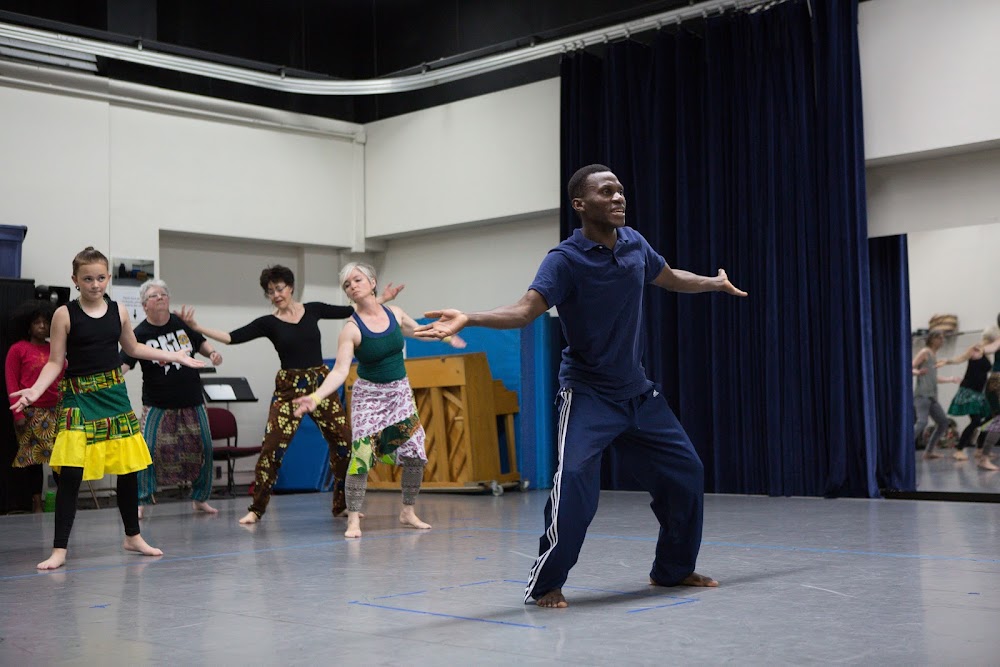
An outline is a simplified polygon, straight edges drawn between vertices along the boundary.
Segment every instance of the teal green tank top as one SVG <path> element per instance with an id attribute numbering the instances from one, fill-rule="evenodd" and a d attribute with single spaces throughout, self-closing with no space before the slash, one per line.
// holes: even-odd
<path id="1" fill-rule="evenodd" d="M 382 306 L 388 316 L 389 326 L 385 331 L 377 333 L 370 331 L 356 312 L 352 316 L 361 333 L 361 344 L 355 348 L 355 356 L 358 362 L 358 376 L 373 383 L 384 384 L 405 378 L 406 374 L 403 355 L 404 339 L 402 331 L 390 309 Z"/>

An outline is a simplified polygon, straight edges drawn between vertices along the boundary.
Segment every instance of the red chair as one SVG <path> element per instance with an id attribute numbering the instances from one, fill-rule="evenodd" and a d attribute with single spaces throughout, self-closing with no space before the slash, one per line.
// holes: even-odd
<path id="1" fill-rule="evenodd" d="M 227 480 L 226 493 L 231 497 L 236 497 L 234 478 L 234 468 L 236 459 L 259 455 L 262 450 L 262 446 L 244 447 L 238 447 L 238 431 L 236 418 L 227 408 L 206 407 L 212 440 L 226 440 L 226 446 L 213 446 L 213 457 L 215 461 L 225 460 L 227 465 Z"/>

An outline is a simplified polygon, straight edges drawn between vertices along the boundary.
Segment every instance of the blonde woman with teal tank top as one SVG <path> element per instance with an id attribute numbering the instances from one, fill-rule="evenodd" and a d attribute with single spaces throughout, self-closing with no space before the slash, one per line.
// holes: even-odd
<path id="1" fill-rule="evenodd" d="M 368 471 L 377 462 L 401 466 L 402 507 L 398 519 L 404 525 L 419 529 L 432 528 L 415 514 L 414 508 L 426 463 L 425 435 L 407 377 L 403 358 L 404 336 L 412 336 L 418 324 L 397 306 L 384 306 L 377 301 L 377 280 L 373 266 L 350 262 L 340 273 L 341 286 L 353 303 L 355 311 L 340 335 L 334 368 L 314 393 L 294 400 L 296 417 L 309 412 L 340 388 L 346 379 L 354 358 L 358 359 L 358 378 L 352 390 L 351 405 L 352 450 L 345 483 L 348 523 L 345 537 L 361 538 L 361 511 L 365 495 Z M 464 341 L 457 336 L 445 341 L 457 348 L 465 347 Z"/>

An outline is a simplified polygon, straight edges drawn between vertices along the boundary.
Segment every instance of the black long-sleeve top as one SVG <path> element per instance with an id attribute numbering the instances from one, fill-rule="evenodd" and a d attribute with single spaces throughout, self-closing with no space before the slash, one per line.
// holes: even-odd
<path id="1" fill-rule="evenodd" d="M 305 312 L 298 324 L 292 324 L 281 320 L 274 315 L 263 316 L 242 327 L 230 332 L 231 344 L 240 344 L 262 337 L 269 338 L 279 355 L 282 369 L 299 369 L 316 367 L 322 364 L 321 336 L 318 324 L 321 319 L 347 319 L 354 311 L 352 307 L 332 305 L 319 302 L 304 303 Z"/>

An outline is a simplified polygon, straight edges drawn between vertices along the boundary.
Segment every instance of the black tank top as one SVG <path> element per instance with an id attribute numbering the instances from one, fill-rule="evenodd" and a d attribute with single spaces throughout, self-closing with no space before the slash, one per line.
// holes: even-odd
<path id="1" fill-rule="evenodd" d="M 960 386 L 979 392 L 984 389 L 991 368 L 991 364 L 988 357 L 984 356 L 978 359 L 969 359 L 966 372 Z"/>
<path id="2" fill-rule="evenodd" d="M 83 311 L 78 300 L 73 300 L 67 306 L 70 318 L 70 330 L 66 344 L 67 363 L 66 375 L 74 377 L 90 375 L 111 370 L 120 367 L 121 361 L 118 351 L 118 344 L 121 332 L 121 322 L 116 302 L 108 301 L 107 313 L 99 318 L 92 318 Z"/>

